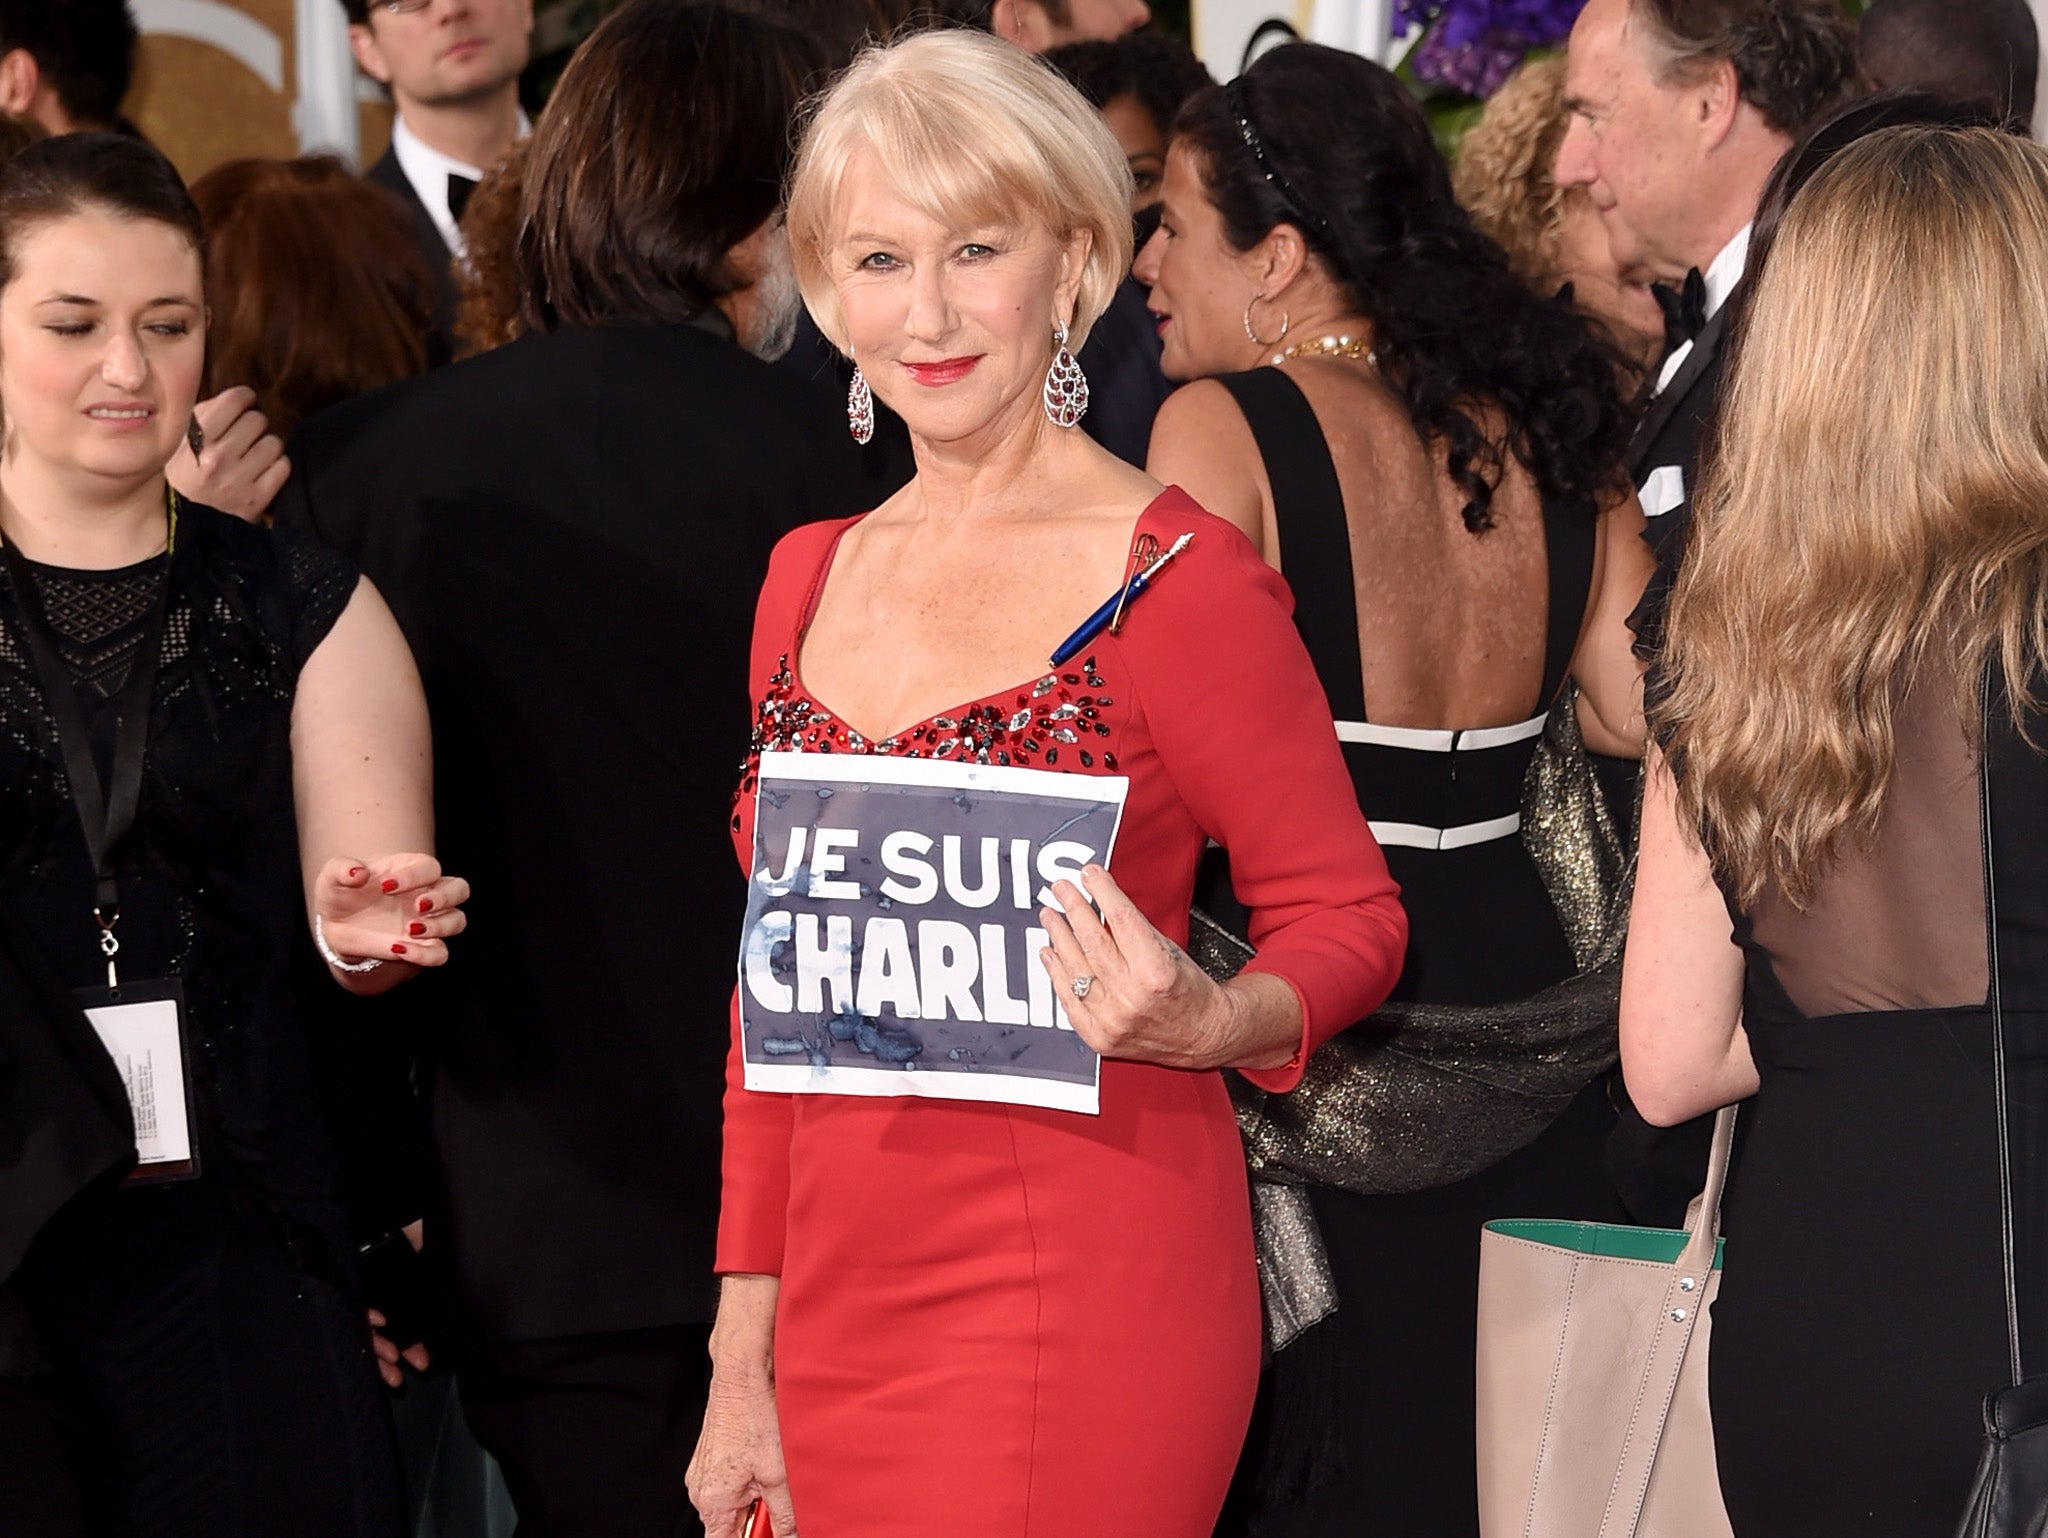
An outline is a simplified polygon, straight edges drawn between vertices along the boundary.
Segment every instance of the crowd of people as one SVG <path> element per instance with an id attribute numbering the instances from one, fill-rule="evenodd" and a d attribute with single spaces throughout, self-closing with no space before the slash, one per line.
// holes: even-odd
<path id="1" fill-rule="evenodd" d="M 2039 40 L 2024 0 L 1873 0 L 1859 26 L 1834 0 L 1585 0 L 1562 55 L 1526 63 L 1447 160 L 1409 86 L 1362 55 L 1289 41 L 1220 82 L 1136 0 L 623 0 L 527 116 L 530 0 L 340 0 L 359 67 L 391 96 L 391 148 L 361 176 L 333 157 L 229 161 L 187 184 L 120 115 L 137 35 L 124 0 L 0 0 L 0 1526 L 30 1538 L 486 1538 L 483 1509 L 418 1515 L 438 1439 L 473 1436 L 502 1472 L 523 1538 L 1146 1534 L 1146 1538 L 1475 1537 L 1480 1227 L 1507 1217 L 1686 1228 L 1718 1108 L 1742 1103 L 1712 1341 L 1714 1458 L 1736 1538 L 1952 1534 L 1975 1470 L 1983 1395 L 2038 1358 L 2048 1290 L 2043 1064 L 2048 697 L 2048 154 L 2028 139 Z M 1413 1066 L 1481 1018 L 1493 1055 L 1431 1075 Z M 403 1413 L 453 1381 L 465 1432 Z"/>

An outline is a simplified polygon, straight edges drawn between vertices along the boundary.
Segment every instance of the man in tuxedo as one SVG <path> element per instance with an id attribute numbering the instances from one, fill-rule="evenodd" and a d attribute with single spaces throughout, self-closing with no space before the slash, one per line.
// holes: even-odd
<path id="1" fill-rule="evenodd" d="M 457 291 L 453 265 L 464 253 L 459 221 L 470 192 L 530 127 L 518 99 L 518 80 L 528 61 L 533 23 L 532 0 L 340 0 L 348 16 L 351 47 L 359 68 L 389 89 L 395 112 L 390 148 L 366 175 L 397 194 L 412 214 L 416 239 L 441 288 L 429 342 L 429 364 L 445 363 L 453 354 Z"/>
<path id="2" fill-rule="evenodd" d="M 1621 269 L 1658 280 L 1667 320 L 1667 348 L 1627 459 L 1648 522 L 1644 535 L 1657 557 L 1657 570 L 1632 619 L 1640 650 L 1652 654 L 1661 640 L 1664 604 L 1684 549 L 1691 497 L 1721 385 L 1730 302 L 1744 275 L 1752 221 L 1771 171 L 1802 129 L 1851 93 L 1858 83 L 1853 35 L 1837 0 L 1589 0 L 1570 34 L 1566 96 L 1570 119 L 1554 170 L 1558 185 L 1587 187 Z M 1666 1130 L 1650 1127 L 1633 1108 L 1617 1071 L 1609 1082 L 1620 1116 L 1609 1146 L 1609 1169 L 1622 1203 L 1640 1223 L 1678 1228 L 1705 1172 L 1711 1117 Z M 1614 774 L 1602 772 L 1603 790 L 1615 798 Z"/>
<path id="3" fill-rule="evenodd" d="M 1744 276 L 1752 218 L 1771 170 L 1803 128 L 1853 92 L 1858 83 L 1853 34 L 1838 0 L 1588 0 L 1570 36 L 1566 96 L 1570 119 L 1554 168 L 1559 186 L 1585 186 L 1603 220 L 1618 265 L 1665 284 L 1668 349 L 1628 457 L 1660 568 L 1653 595 L 1668 581 L 1682 552 L 1703 437 L 1719 393 L 1729 300 Z M 1637 633 L 1652 644 L 1661 619 L 1661 603 L 1652 602 Z"/>
<path id="4" fill-rule="evenodd" d="M 132 78 L 139 32 L 126 0 L 0 0 L 0 112 L 33 121 L 49 135 L 91 130 L 132 131 L 121 121 L 120 108 Z"/>
<path id="5" fill-rule="evenodd" d="M 424 1251 L 443 1303 L 442 1356 L 454 1366 L 468 1423 L 503 1466 L 526 1538 L 670 1538 L 696 1530 L 683 1482 L 706 1401 L 728 1014 L 745 893 L 728 822 L 750 730 L 749 653 L 753 606 L 774 540 L 795 523 L 874 505 L 839 400 L 766 359 L 788 344 L 797 304 L 779 205 L 795 114 L 820 64 L 811 41 L 765 16 L 683 0 L 632 0 L 607 17 L 570 64 L 534 137 L 523 188 L 518 269 L 529 333 L 504 347 L 338 406 L 302 424 L 289 446 L 295 471 L 275 506 L 278 521 L 349 552 L 388 599 L 412 645 L 433 711 L 438 855 L 475 884 L 460 964 L 375 1003 L 416 1011 L 432 1152 Z"/>

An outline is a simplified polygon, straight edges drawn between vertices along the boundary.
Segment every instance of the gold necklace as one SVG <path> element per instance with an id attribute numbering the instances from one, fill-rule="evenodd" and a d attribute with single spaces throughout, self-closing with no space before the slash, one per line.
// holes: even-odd
<path id="1" fill-rule="evenodd" d="M 1275 354 L 1269 362 L 1274 365 L 1297 358 L 1315 356 L 1333 356 L 1365 360 L 1370 365 L 1376 364 L 1376 352 L 1366 340 L 1343 333 L 1303 341 Z"/>

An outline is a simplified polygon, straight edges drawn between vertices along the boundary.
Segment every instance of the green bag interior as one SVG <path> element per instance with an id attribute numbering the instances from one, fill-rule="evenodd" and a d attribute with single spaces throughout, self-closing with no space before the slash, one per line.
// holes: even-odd
<path id="1" fill-rule="evenodd" d="M 1548 1219 L 1507 1219 L 1486 1223 L 1485 1231 L 1582 1254 L 1675 1265 L 1689 1236 L 1681 1231 Z M 1724 1240 L 1717 1240 L 1713 1265 L 1718 1270 L 1723 1264 Z"/>

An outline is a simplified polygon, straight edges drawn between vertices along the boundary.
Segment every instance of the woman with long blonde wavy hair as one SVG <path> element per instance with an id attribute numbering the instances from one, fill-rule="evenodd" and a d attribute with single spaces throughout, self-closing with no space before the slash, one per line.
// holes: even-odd
<path id="1" fill-rule="evenodd" d="M 2048 732 L 2042 684 L 2048 645 L 2048 150 L 1988 129 L 1888 128 L 1842 150 L 1794 198 L 1756 281 L 1714 466 L 1703 484 L 1650 719 L 1663 752 L 1651 761 L 1620 1028 L 1628 1090 L 1648 1118 L 1666 1125 L 1754 1095 L 1729 1202 L 1725 1275 L 1714 1316 L 1712 1391 L 1721 1481 L 1738 1538 L 1953 1533 L 1975 1463 L 1981 1397 L 2007 1374 L 1980 776 L 1989 798 L 2000 972 L 2009 1038 L 2020 1043 L 2011 1089 L 2021 1307 L 2048 1299 L 2048 1270 L 2024 1214 L 2048 1209 L 2031 1167 L 2048 1148 L 2025 1108 L 2048 1101 L 2025 1033 L 2048 1015 Z"/>

